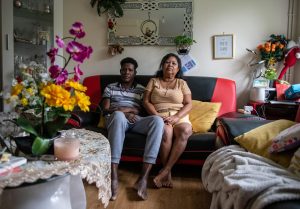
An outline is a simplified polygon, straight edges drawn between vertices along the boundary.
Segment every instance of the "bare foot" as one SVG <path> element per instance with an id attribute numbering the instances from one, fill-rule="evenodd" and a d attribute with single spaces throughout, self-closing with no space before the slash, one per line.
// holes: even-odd
<path id="1" fill-rule="evenodd" d="M 118 188 L 118 179 L 112 179 L 111 186 L 112 195 L 110 200 L 112 200 L 112 201 L 116 200 L 117 196 Z"/>
<path id="2" fill-rule="evenodd" d="M 172 177 L 171 178 L 171 173 L 170 171 L 167 177 L 168 178 L 163 179 L 162 184 L 163 187 L 168 188 L 173 188 Z"/>
<path id="3" fill-rule="evenodd" d="M 139 178 L 136 182 L 134 186 L 134 187 L 137 191 L 137 195 L 143 200 L 147 200 L 148 196 L 147 195 L 147 180 L 145 179 L 141 179 Z"/>
<path id="4" fill-rule="evenodd" d="M 159 174 L 153 179 L 153 181 L 156 187 L 159 188 L 163 187 L 172 188 L 173 186 L 171 176 L 171 172 L 167 170 L 161 170 Z"/>

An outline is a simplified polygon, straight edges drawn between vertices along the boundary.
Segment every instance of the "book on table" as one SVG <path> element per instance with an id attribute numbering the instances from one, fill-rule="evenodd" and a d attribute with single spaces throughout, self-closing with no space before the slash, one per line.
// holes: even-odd
<path id="1" fill-rule="evenodd" d="M 16 172 L 20 170 L 20 166 L 21 166 L 27 163 L 27 159 L 24 157 L 10 156 L 8 161 L 0 163 L 0 175 L 4 175 L 8 173 L 16 171 Z"/>

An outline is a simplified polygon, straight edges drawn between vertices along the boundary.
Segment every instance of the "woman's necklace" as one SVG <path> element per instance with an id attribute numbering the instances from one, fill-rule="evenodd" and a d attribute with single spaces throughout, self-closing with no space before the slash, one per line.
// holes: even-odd
<path id="1" fill-rule="evenodd" d="M 174 78 L 173 80 L 169 81 L 163 81 L 166 83 L 165 86 L 166 92 L 165 90 L 164 95 L 165 97 L 170 87 L 175 80 Z"/>

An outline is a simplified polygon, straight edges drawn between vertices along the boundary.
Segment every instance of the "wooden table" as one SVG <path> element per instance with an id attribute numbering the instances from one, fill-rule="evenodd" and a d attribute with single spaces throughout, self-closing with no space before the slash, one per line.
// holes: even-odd
<path id="1" fill-rule="evenodd" d="M 101 200 L 105 207 L 108 205 L 111 194 L 111 180 L 110 176 L 111 170 L 111 156 L 109 142 L 102 134 L 82 129 L 72 129 L 64 131 L 67 134 L 73 134 L 80 139 L 80 158 L 76 160 L 67 162 L 65 161 L 29 161 L 26 165 L 22 167 L 21 171 L 5 177 L 1 177 L 0 182 L 0 195 L 6 187 L 18 187 L 23 184 L 37 182 L 37 181 L 50 179 L 54 176 L 62 176 L 68 174 L 75 176 L 77 175 L 84 179 L 89 183 L 94 183 L 98 189 L 98 199 Z"/>

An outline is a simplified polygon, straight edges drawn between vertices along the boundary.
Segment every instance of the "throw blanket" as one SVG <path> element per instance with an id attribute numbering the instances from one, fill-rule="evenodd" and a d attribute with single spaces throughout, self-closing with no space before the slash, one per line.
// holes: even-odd
<path id="1" fill-rule="evenodd" d="M 212 195 L 212 200 L 210 209 L 262 209 L 268 204 L 282 200 L 300 199 L 300 178 L 283 167 L 270 160 L 255 154 L 249 152 L 237 145 L 233 145 L 224 147 L 212 153 L 206 160 L 202 169 L 202 179 L 204 186 Z"/>

